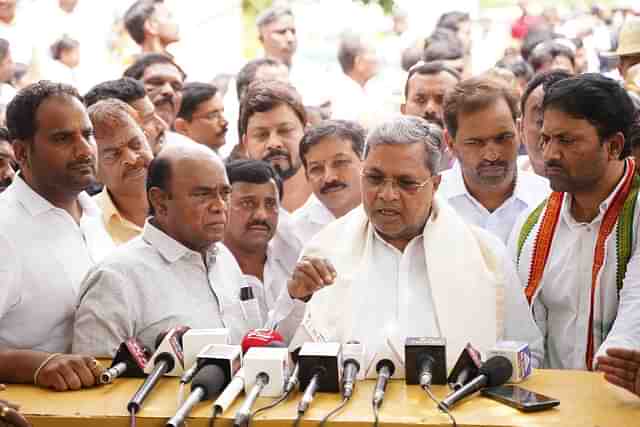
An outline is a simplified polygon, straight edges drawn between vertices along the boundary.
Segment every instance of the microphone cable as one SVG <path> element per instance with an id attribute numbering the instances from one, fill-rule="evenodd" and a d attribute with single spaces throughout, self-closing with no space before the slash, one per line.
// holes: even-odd
<path id="1" fill-rule="evenodd" d="M 285 392 L 280 396 L 270 403 L 264 406 L 257 409 L 249 415 L 249 422 L 258 414 L 273 408 L 277 406 L 286 400 L 289 396 L 290 392 Z"/>
<path id="2" fill-rule="evenodd" d="M 136 413 L 134 409 L 132 408 L 130 411 L 130 427 L 136 427 Z"/>
<path id="3" fill-rule="evenodd" d="M 373 401 L 372 403 L 373 412 L 374 418 L 374 422 L 373 426 L 376 427 L 378 427 L 379 423 L 379 408 Z"/>
<path id="4" fill-rule="evenodd" d="M 429 386 L 426 385 L 421 387 L 426 393 L 431 400 L 435 403 L 437 408 L 439 408 L 445 412 L 447 414 L 451 421 L 453 427 L 457 427 L 457 423 L 455 419 L 451 413 L 448 408 L 444 407 L 444 405 L 441 405 L 440 401 L 435 397 L 431 391 Z"/>
<path id="5" fill-rule="evenodd" d="M 323 417 L 320 422 L 319 427 L 324 427 L 324 426 L 329 419 L 340 411 L 345 407 L 349 400 L 349 398 L 345 397 L 339 405 Z"/>
<path id="6" fill-rule="evenodd" d="M 214 427 L 217 417 L 221 412 L 220 408 L 214 404 L 212 410 L 212 414 L 209 421 L 209 427 Z"/>

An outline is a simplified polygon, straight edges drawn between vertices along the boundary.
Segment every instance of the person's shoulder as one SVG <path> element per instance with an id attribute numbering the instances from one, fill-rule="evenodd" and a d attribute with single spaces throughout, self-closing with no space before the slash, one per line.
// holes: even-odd
<path id="1" fill-rule="evenodd" d="M 138 236 L 119 246 L 108 254 L 101 262 L 96 265 L 96 269 L 108 269 L 125 271 L 143 266 L 157 257 L 157 251 L 142 238 L 142 236 Z"/>

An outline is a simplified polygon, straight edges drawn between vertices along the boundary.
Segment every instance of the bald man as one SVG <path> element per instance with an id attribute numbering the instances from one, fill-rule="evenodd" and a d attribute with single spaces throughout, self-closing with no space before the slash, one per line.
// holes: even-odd
<path id="1" fill-rule="evenodd" d="M 90 271 L 80 290 L 74 328 L 73 348 L 98 356 L 112 357 L 120 343 L 130 337 L 138 337 L 144 344 L 153 348 L 157 335 L 168 328 L 185 325 L 195 328 L 229 328 L 232 343 L 239 343 L 255 320 L 246 318 L 240 302 L 240 287 L 244 282 L 242 272 L 229 250 L 221 243 L 228 218 L 228 202 L 232 191 L 221 158 L 205 146 L 197 144 L 179 144 L 165 147 L 151 163 L 147 178 L 147 191 L 151 215 L 144 224 L 142 234 L 125 245 Z M 304 313 L 304 304 L 290 297 L 300 293 L 298 288 L 310 285 L 293 279 L 289 286 L 284 288 L 265 326 L 272 327 L 285 316 L 279 313 L 288 313 L 293 301 L 294 309 L 277 327 L 287 338 L 292 336 Z"/>

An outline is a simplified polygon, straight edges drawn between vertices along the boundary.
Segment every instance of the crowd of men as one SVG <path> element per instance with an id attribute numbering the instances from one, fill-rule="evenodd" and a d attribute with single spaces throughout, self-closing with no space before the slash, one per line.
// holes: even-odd
<path id="1" fill-rule="evenodd" d="M 504 338 L 529 343 L 535 368 L 603 370 L 607 380 L 640 395 L 640 208 L 637 204 L 640 178 L 635 158 L 640 142 L 640 115 L 633 98 L 635 88 L 598 73 L 581 73 L 573 67 L 576 51 L 553 39 L 540 41 L 527 64 L 537 71 L 521 84 L 509 65 L 469 77 L 466 67 L 465 13 L 448 13 L 425 46 L 423 58 L 407 69 L 403 102 L 396 115 L 375 121 L 362 117 L 358 104 L 305 106 L 302 86 L 317 84 L 295 75 L 296 27 L 291 9 L 269 8 L 257 20 L 266 57 L 251 61 L 237 74 L 237 135 L 232 135 L 221 88 L 206 82 L 193 82 L 167 52 L 174 29 L 162 1 L 137 0 L 124 17 L 128 30 L 143 52 L 120 78 L 96 84 L 83 96 L 71 85 L 43 80 L 20 89 L 6 106 L 6 127 L 0 133 L 0 382 L 32 384 L 61 391 L 95 386 L 102 368 L 95 358 L 112 357 L 120 342 L 135 336 L 151 348 L 158 334 L 170 327 L 228 328 L 235 344 L 256 325 L 279 330 L 293 350 L 306 341 L 363 341 L 369 357 L 391 351 L 389 345 L 408 336 L 446 337 L 453 359 L 468 341 L 485 351 Z M 354 93 L 370 79 L 375 65 L 371 46 L 349 33 L 337 52 L 346 77 L 345 94 Z M 640 66 L 640 22 L 629 17 L 622 29 L 617 52 L 620 76 L 633 82 Z M 257 325 L 240 307 L 240 287 L 249 285 L 258 299 L 263 324 Z M 0 419 L 18 424 L 16 408 L 1 400 Z M 221 148 L 235 141 L 229 156 L 221 156 Z M 459 59 L 449 55 L 456 47 L 463 53 Z"/>

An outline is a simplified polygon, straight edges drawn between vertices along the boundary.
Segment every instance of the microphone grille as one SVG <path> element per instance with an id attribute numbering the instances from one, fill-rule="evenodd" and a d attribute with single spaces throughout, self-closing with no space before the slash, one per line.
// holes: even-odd
<path id="1" fill-rule="evenodd" d="M 488 386 L 493 387 L 501 385 L 507 382 L 513 374 L 513 367 L 509 359 L 502 356 L 493 356 L 484 363 L 479 369 L 480 373 L 486 375 L 488 378 Z"/>
<path id="2" fill-rule="evenodd" d="M 203 400 L 209 400 L 211 396 L 221 392 L 225 385 L 225 374 L 221 367 L 213 364 L 209 364 L 202 367 L 196 374 L 193 379 L 191 389 L 193 390 L 197 387 L 201 387 L 206 391 Z"/>

